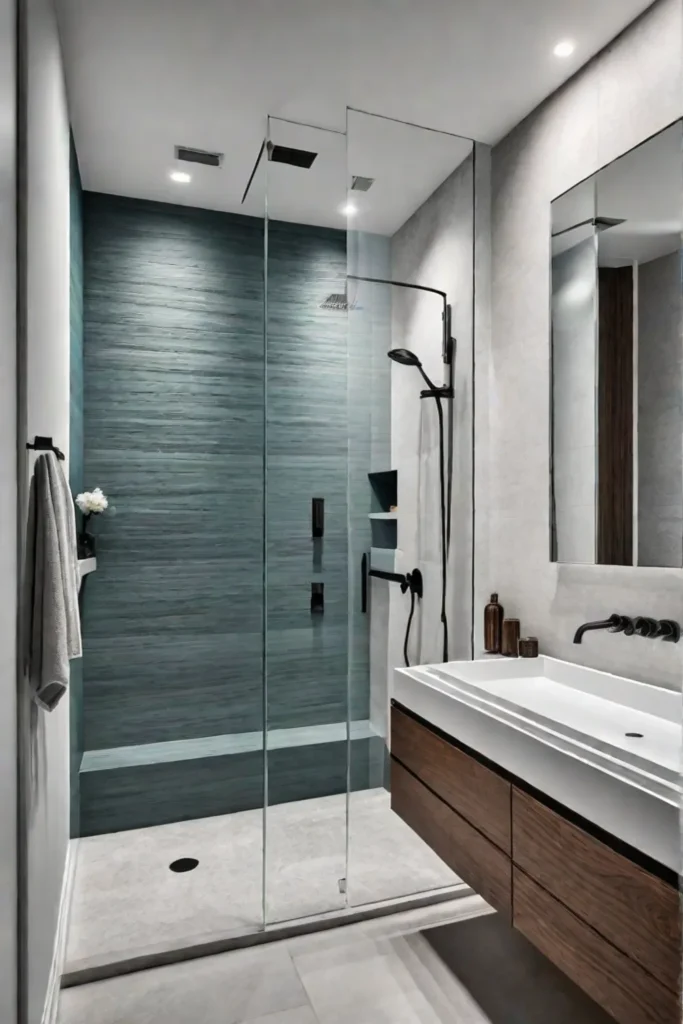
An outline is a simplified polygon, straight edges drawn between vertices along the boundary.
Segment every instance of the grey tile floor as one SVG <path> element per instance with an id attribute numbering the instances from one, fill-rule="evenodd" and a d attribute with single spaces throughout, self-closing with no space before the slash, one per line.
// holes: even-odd
<path id="1" fill-rule="evenodd" d="M 479 897 L 466 897 L 447 903 L 323 932 L 163 967 L 64 990 L 60 998 L 58 1024 L 248 1024 L 457 1024 L 488 1024 L 489 1019 L 417 929 L 464 921 L 491 912 Z"/>
<path id="2" fill-rule="evenodd" d="M 78 841 L 75 882 L 70 917 L 66 964 L 67 971 L 108 963 L 128 957 L 256 931 L 262 923 L 263 814 L 258 810 L 86 838 Z M 346 873 L 346 800 L 344 795 L 279 805 L 267 810 L 266 918 L 270 924 L 343 909 L 345 904 L 337 883 Z M 388 792 L 381 789 L 352 793 L 349 811 L 348 902 L 355 907 L 460 884 L 458 878 L 390 809 Z M 197 857 L 200 865 L 189 873 L 177 874 L 169 870 L 169 863 L 180 857 Z"/>
<path id="3" fill-rule="evenodd" d="M 552 1024 L 610 1024 L 611 1019 L 477 896 L 468 897 L 335 929 L 114 978 L 62 991 L 57 1024 Z"/>

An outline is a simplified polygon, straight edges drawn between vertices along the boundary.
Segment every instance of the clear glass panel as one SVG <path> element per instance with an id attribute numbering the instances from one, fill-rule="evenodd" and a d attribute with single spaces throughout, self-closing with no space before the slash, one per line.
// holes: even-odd
<path id="1" fill-rule="evenodd" d="M 349 702 L 351 716 L 348 879 L 349 903 L 355 905 L 393 899 L 460 883 L 457 878 L 390 809 L 389 714 L 393 669 L 404 664 L 404 646 L 412 664 L 444 661 L 442 552 L 446 551 L 447 578 L 455 582 L 445 596 L 449 659 L 472 657 L 472 461 L 473 211 L 474 177 L 473 145 L 469 140 L 350 110 L 347 119 L 348 248 L 349 558 Z M 452 365 L 456 401 L 444 395 L 420 397 L 429 385 L 408 354 L 399 362 L 386 358 L 390 350 L 410 350 L 436 388 L 451 383 L 451 365 L 444 362 L 444 336 L 457 336 L 457 354 Z M 414 582 L 420 573 L 425 591 L 411 614 L 412 594 L 400 585 L 409 573 Z M 445 332 L 444 304 L 452 308 L 452 332 Z M 439 406 L 443 417 L 443 446 L 440 442 Z M 449 477 L 458 482 L 451 492 Z M 441 475 L 443 458 L 443 518 Z"/>
<path id="2" fill-rule="evenodd" d="M 267 924 L 343 908 L 346 852 L 348 602 L 347 477 L 347 336 L 346 319 L 345 142 L 343 134 L 270 118 L 267 138 L 266 497 L 266 637 L 267 799 L 265 896 Z"/>

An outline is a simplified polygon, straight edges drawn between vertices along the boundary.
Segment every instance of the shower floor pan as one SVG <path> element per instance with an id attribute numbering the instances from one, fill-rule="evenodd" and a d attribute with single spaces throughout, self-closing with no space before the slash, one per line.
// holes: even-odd
<path id="1" fill-rule="evenodd" d="M 84 838 L 72 843 L 76 862 L 67 949 L 64 984 L 71 985 L 193 955 L 201 948 L 213 952 L 263 938 L 263 810 L 255 810 Z M 388 791 L 379 789 L 352 793 L 350 805 L 348 890 L 354 906 L 348 907 L 338 884 L 346 872 L 346 798 L 344 794 L 274 806 L 267 811 L 266 916 L 269 932 L 306 918 L 300 930 L 326 925 L 373 907 L 384 912 L 388 901 L 397 901 L 397 909 L 409 905 L 405 900 L 446 899 L 470 893 L 469 888 L 390 810 Z M 173 870 L 169 865 L 191 859 L 199 862 L 188 870 Z"/>

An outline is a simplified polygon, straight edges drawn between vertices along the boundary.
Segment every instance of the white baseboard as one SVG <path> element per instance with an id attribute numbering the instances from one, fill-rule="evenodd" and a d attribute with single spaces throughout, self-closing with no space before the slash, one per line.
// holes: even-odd
<path id="1" fill-rule="evenodd" d="M 71 839 L 68 844 L 62 886 L 57 926 L 51 967 L 41 1024 L 56 1024 L 57 1020 L 60 987 L 66 956 L 69 918 L 76 870 L 78 839 Z"/>

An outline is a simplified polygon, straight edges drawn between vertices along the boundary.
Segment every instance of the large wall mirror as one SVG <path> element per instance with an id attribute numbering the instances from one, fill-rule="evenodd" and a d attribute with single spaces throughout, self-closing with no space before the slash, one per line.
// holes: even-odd
<path id="1" fill-rule="evenodd" d="M 681 166 L 682 122 L 677 122 L 552 202 L 551 559 L 558 562 L 683 567 L 683 323 L 681 242 L 683 199 Z"/>

